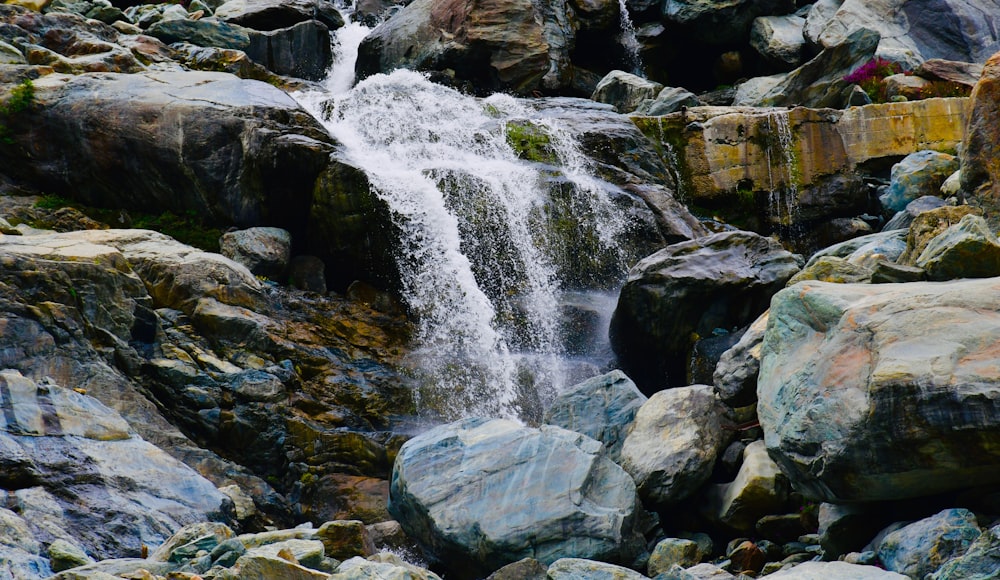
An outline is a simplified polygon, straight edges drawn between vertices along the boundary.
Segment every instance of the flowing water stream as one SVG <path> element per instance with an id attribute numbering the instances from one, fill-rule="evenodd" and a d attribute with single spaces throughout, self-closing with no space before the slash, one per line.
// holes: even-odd
<path id="1" fill-rule="evenodd" d="M 564 283 L 573 268 L 571 243 L 584 232 L 614 265 L 613 277 L 623 278 L 626 266 L 617 241 L 625 225 L 590 170 L 572 135 L 550 118 L 543 118 L 525 101 L 501 94 L 480 100 L 428 81 L 422 74 L 406 70 L 370 77 L 352 87 L 354 58 L 367 29 L 352 23 L 338 32 L 335 64 L 326 81 L 326 90 L 295 95 L 345 148 L 347 161 L 364 170 L 375 193 L 389 206 L 393 222 L 401 233 L 396 259 L 402 279 L 402 295 L 418 329 L 408 364 L 417 385 L 418 403 L 424 412 L 444 418 L 478 415 L 536 418 L 547 399 L 566 385 L 597 372 L 612 362 L 605 338 L 614 294 L 596 292 Z M 509 143 L 508 131 L 513 128 L 542 144 L 551 164 L 523 161 Z M 578 337 L 581 326 L 598 335 L 595 339 Z"/>

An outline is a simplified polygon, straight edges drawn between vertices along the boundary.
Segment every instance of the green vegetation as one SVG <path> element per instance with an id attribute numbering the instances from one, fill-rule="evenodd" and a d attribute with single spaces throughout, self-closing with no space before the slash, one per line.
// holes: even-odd
<path id="1" fill-rule="evenodd" d="M 20 113 L 30 108 L 34 101 L 34 87 L 31 79 L 26 79 L 11 90 L 10 96 L 5 103 L 0 104 L 0 142 L 10 144 L 12 141 L 9 128 L 2 122 L 7 118 Z"/>
<path id="2" fill-rule="evenodd" d="M 874 103 L 883 103 L 893 100 L 888 97 L 886 78 L 896 74 L 902 74 L 911 75 L 912 71 L 904 71 L 901 65 L 881 58 L 876 57 L 843 78 L 845 81 L 856 84 L 862 88 Z M 954 82 L 937 80 L 932 81 L 917 92 L 915 99 L 923 99 L 939 97 L 964 97 L 969 95 L 972 87 Z"/>
<path id="3" fill-rule="evenodd" d="M 543 163 L 554 163 L 558 162 L 557 156 L 551 145 L 550 137 L 546 134 L 542 128 L 528 121 L 519 121 L 506 124 L 506 136 L 508 142 L 521 159 Z"/>
<path id="4" fill-rule="evenodd" d="M 90 218 L 113 227 L 122 227 L 154 230 L 167 235 L 183 243 L 211 252 L 219 252 L 219 239 L 223 233 L 221 229 L 208 225 L 195 210 L 189 210 L 183 215 L 177 215 L 169 211 L 158 214 L 132 213 L 118 209 L 97 208 L 84 205 L 57 195 L 45 195 L 34 206 L 39 209 L 54 210 L 66 207 L 72 207 Z M 46 223 L 28 224 L 37 227 L 47 227 Z"/>

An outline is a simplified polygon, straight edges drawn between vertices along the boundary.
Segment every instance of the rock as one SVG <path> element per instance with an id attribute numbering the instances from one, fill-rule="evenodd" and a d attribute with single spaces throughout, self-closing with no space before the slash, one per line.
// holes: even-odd
<path id="1" fill-rule="evenodd" d="M 875 566 L 860 565 L 837 561 L 835 562 L 805 562 L 768 575 L 768 578 L 796 580 L 827 580 L 831 578 L 846 580 L 904 580 L 909 577 L 882 569 Z"/>
<path id="2" fill-rule="evenodd" d="M 750 35 L 750 44 L 769 64 L 785 71 L 791 70 L 803 63 L 804 57 L 805 41 L 803 35 L 803 29 L 805 25 L 805 19 L 797 15 L 787 15 L 785 16 L 764 16 L 756 18 L 753 22 Z"/>
<path id="3" fill-rule="evenodd" d="M 966 509 L 948 509 L 930 517 L 908 525 L 887 535 L 878 546 L 877 551 L 879 559 L 886 569 L 900 573 L 912 578 L 922 578 L 934 572 L 943 564 L 951 558 L 962 555 L 979 536 L 981 531 L 974 515 Z"/>
<path id="4" fill-rule="evenodd" d="M 240 26 L 229 24 L 225 22 L 212 20 L 164 19 L 149 26 L 146 33 L 168 44 L 179 42 L 185 42 L 199 46 L 241 50 L 247 50 L 250 46 L 251 39 L 249 30 Z"/>
<path id="5" fill-rule="evenodd" d="M 884 79 L 885 87 L 886 100 L 897 100 L 901 97 L 906 100 L 917 100 L 921 98 L 932 89 L 932 82 L 919 76 L 903 74 L 901 73 L 888 76 Z"/>
<path id="6" fill-rule="evenodd" d="M 711 386 L 696 385 L 665 390 L 655 393 L 640 409 L 621 450 L 621 466 L 634 478 L 639 494 L 648 505 L 658 508 L 673 505 L 695 493 L 711 474 L 716 459 L 731 439 L 733 433 L 723 428 L 727 420 L 727 410 L 715 396 Z"/>
<path id="7" fill-rule="evenodd" d="M 781 106 L 800 105 L 819 108 L 824 107 L 841 108 L 844 104 L 844 95 L 850 84 L 843 78 L 856 67 L 870 59 L 874 53 L 880 38 L 877 32 L 862 28 L 845 37 L 842 42 L 826 48 L 815 57 L 790 73 L 756 102 L 756 106 Z"/>
<path id="8" fill-rule="evenodd" d="M 788 480 L 781 472 L 776 464 L 769 458 L 763 441 L 755 441 L 747 446 L 743 455 L 743 463 L 735 480 L 731 483 L 714 485 L 709 489 L 703 511 L 712 520 L 738 532 L 752 533 L 756 523 L 761 516 L 780 512 L 788 507 L 790 488 Z M 748 569 L 760 570 L 760 566 L 756 566 Z"/>
<path id="9" fill-rule="evenodd" d="M 202 47 L 184 42 L 171 44 L 175 58 L 189 68 L 193 70 L 227 72 L 235 75 L 242 79 L 257 80 L 278 86 L 286 86 L 287 80 L 273 73 L 260 64 L 251 60 L 244 51 L 211 47 Z"/>
<path id="10" fill-rule="evenodd" d="M 750 404 L 756 400 L 756 384 L 759 367 L 761 347 L 769 313 L 765 311 L 745 331 L 738 342 L 721 356 L 713 375 L 713 383 L 716 393 L 722 401 L 731 406 L 738 407 Z"/>
<path id="11" fill-rule="evenodd" d="M 854 264 L 865 264 L 877 256 L 890 260 L 895 260 L 905 251 L 907 230 L 891 230 L 858 237 L 826 248 L 815 253 L 805 265 L 809 268 L 823 257 L 836 257 L 843 258 Z"/>
<path id="12" fill-rule="evenodd" d="M 595 101 L 612 105 L 620 113 L 628 113 L 636 110 L 644 100 L 656 98 L 663 89 L 663 85 L 620 70 L 615 70 L 607 74 L 598 84 L 591 97 Z"/>
<path id="13" fill-rule="evenodd" d="M 317 569 L 322 566 L 324 555 L 324 543 L 318 540 L 290 539 L 253 548 L 247 551 L 246 555 L 252 557 L 260 556 L 284 559 L 308 568 Z"/>
<path id="14" fill-rule="evenodd" d="M 745 41 L 752 22 L 759 16 L 792 12 L 794 8 L 793 3 L 782 0 L 769 0 L 758 2 L 738 0 L 720 5 L 693 0 L 671 0 L 662 4 L 663 21 L 681 25 L 687 31 L 698 36 L 707 44 L 714 45 Z"/>
<path id="15" fill-rule="evenodd" d="M 336 30 L 344 25 L 343 19 L 332 3 L 327 1 L 313 2 L 305 0 L 230 0 L 218 6 L 214 14 L 219 20 L 260 31 L 272 31 L 293 26 L 315 18 L 331 30 Z"/>
<path id="16" fill-rule="evenodd" d="M 707 563 L 702 563 L 682 571 L 682 575 L 680 576 L 680 580 L 734 580 L 738 578 L 721 568 L 713 564 Z M 673 573 L 669 571 L 667 574 Z"/>
<path id="17" fill-rule="evenodd" d="M 950 280 L 958 278 L 982 278 L 1000 276 L 1000 242 L 982 217 L 967 214 L 958 224 L 953 225 L 929 241 L 924 249 L 914 261 L 914 265 L 923 269 L 930 280 Z"/>
<path id="18" fill-rule="evenodd" d="M 797 108 L 786 111 L 728 107 L 699 107 L 659 117 L 632 117 L 633 122 L 657 145 L 666 165 L 679 177 L 677 196 L 724 218 L 726 222 L 765 233 L 784 228 L 810 231 L 816 222 L 868 211 L 868 189 L 859 176 L 866 168 L 922 150 L 954 151 L 961 141 L 965 117 L 963 99 L 930 99 L 921 101 L 856 107 L 842 112 Z"/>
<path id="19" fill-rule="evenodd" d="M 18 169 L 13 176 L 46 190 L 72 191 L 77 200 L 96 207 L 111 207 L 144 212 L 170 211 L 176 215 L 200 214 L 205 222 L 249 226 L 265 221 L 301 234 L 319 172 L 330 164 L 331 140 L 323 127 L 285 93 L 262 82 L 241 80 L 229 74 L 202 72 L 156 72 L 125 75 L 49 75 L 34 82 L 37 106 L 24 126 L 12 124 L 19 147 L 7 147 L 0 154 L 4 166 Z M 101 176 L 115 174 L 115 184 Z M 30 149 L 31 162 L 22 156 Z"/>
<path id="20" fill-rule="evenodd" d="M 0 385 L 8 410 L 0 431 L 0 463 L 5 465 L 3 480 L 7 487 L 16 485 L 7 498 L 7 505 L 14 506 L 35 535 L 48 530 L 60 530 L 72 536 L 81 548 L 100 558 L 139 553 L 140 544 L 158 545 L 183 524 L 224 516 L 227 499 L 197 473 L 134 434 L 122 417 L 93 398 L 50 383 L 37 383 L 13 370 L 0 371 Z M 108 528 L 107 521 L 121 521 L 123 528 Z"/>
<path id="21" fill-rule="evenodd" d="M 869 538 L 873 538 L 885 524 L 877 506 L 870 506 L 851 504 L 839 504 L 821 503 L 818 514 L 820 542 L 825 554 L 832 558 L 838 558 L 850 552 L 864 549 L 864 544 Z"/>
<path id="22" fill-rule="evenodd" d="M 59 572 L 76 567 L 94 563 L 93 559 L 87 555 L 85 551 L 78 546 L 65 540 L 60 538 L 52 542 L 48 548 L 48 555 L 53 572 Z"/>
<path id="23" fill-rule="evenodd" d="M 0 64 L 7 65 L 11 64 L 18 65 L 24 65 L 28 64 L 23 54 L 14 46 L 5 42 L 0 42 Z"/>
<path id="24" fill-rule="evenodd" d="M 327 580 L 331 575 L 305 567 L 277 556 L 248 553 L 237 560 L 234 567 L 240 580 L 269 580 L 279 578 L 283 580 Z"/>
<path id="25" fill-rule="evenodd" d="M 42 545 L 35 537 L 28 523 L 20 516 L 7 508 L 0 508 L 0 550 L 3 554 L 3 561 L 0 565 L 0 574 L 4 574 L 6 578 L 26 579 L 45 578 L 52 575 L 53 571 L 50 567 L 50 561 L 41 556 Z"/>
<path id="26" fill-rule="evenodd" d="M 219 544 L 236 537 L 235 533 L 224 523 L 200 522 L 185 526 L 176 532 L 152 552 L 150 559 L 154 561 L 178 563 L 192 557 L 200 550 L 212 551 Z"/>
<path id="27" fill-rule="evenodd" d="M 788 73 L 780 73 L 775 75 L 754 77 L 746 80 L 738 85 L 731 104 L 735 107 L 744 107 L 753 106 L 762 99 L 762 97 L 784 80 Z"/>
<path id="28" fill-rule="evenodd" d="M 288 232 L 279 228 L 259 227 L 225 233 L 220 240 L 220 253 L 225 256 L 246 266 L 253 274 L 277 280 L 283 279 L 290 260 L 292 239 Z"/>
<path id="29" fill-rule="evenodd" d="M 641 511 L 631 478 L 603 455 L 601 444 L 589 438 L 557 427 L 524 428 L 509 420 L 468 419 L 432 429 L 408 441 L 399 451 L 391 481 L 389 511 L 410 535 L 426 547 L 441 564 L 463 575 L 495 570 L 503 565 L 530 556 L 548 564 L 561 557 L 586 557 L 610 561 L 631 562 L 642 548 L 643 541 L 637 529 Z"/>
<path id="30" fill-rule="evenodd" d="M 909 155 L 892 168 L 889 190 L 879 198 L 883 208 L 893 213 L 904 210 L 909 203 L 923 196 L 937 196 L 945 179 L 958 169 L 958 160 L 955 156 L 926 149 Z"/>
<path id="31" fill-rule="evenodd" d="M 252 60 L 261 64 L 274 73 L 317 81 L 325 77 L 333 61 L 330 30 L 326 25 L 316 20 L 308 20 L 288 27 L 261 32 L 253 31 L 249 32 L 249 43 L 244 47 L 229 46 L 224 48 L 242 48 Z"/>
<path id="32" fill-rule="evenodd" d="M 885 225 L 882 231 L 903 230 L 908 229 L 918 214 L 946 205 L 945 201 L 939 197 L 927 195 L 915 199 L 907 204 L 905 209 L 896 213 Z"/>
<path id="33" fill-rule="evenodd" d="M 946 199 L 953 197 L 958 198 L 962 195 L 961 199 L 964 200 L 964 195 L 960 188 L 961 186 L 961 170 L 956 170 L 941 184 L 941 197 Z"/>
<path id="34" fill-rule="evenodd" d="M 313 256 L 295 256 L 292 260 L 289 266 L 289 284 L 294 287 L 299 289 L 322 294 L 326 293 L 327 289 L 325 275 L 325 264 L 320 258 Z"/>
<path id="35" fill-rule="evenodd" d="M 730 563 L 727 567 L 734 572 L 750 574 L 756 574 L 760 572 L 764 565 L 765 561 L 765 554 L 757 545 L 748 540 L 744 540 L 736 545 L 726 556 Z"/>
<path id="36" fill-rule="evenodd" d="M 530 95 L 532 91 L 565 91 L 572 83 L 569 50 L 576 38 L 564 4 L 537 5 L 525 0 L 510 2 L 491 1 L 486 3 L 459 6 L 445 0 L 416 0 L 399 11 L 365 38 L 360 47 L 356 69 L 359 79 L 400 68 L 428 71 L 454 70 L 455 81 L 471 83 L 475 90 L 487 93 L 506 91 L 521 95 Z"/>
<path id="37" fill-rule="evenodd" d="M 704 105 L 700 99 L 692 93 L 683 88 L 675 87 L 665 87 L 658 93 L 654 99 L 642 101 L 635 111 L 636 115 L 655 116 L 668 114 L 691 107 Z"/>
<path id="38" fill-rule="evenodd" d="M 967 203 L 982 209 L 991 226 L 996 227 L 1000 222 L 1000 172 L 992 162 L 1000 156 L 1000 108 L 996 107 L 1000 99 L 1000 52 L 987 61 L 981 78 L 974 88 L 970 97 L 969 113 L 966 129 L 966 137 L 961 153 L 961 188 L 968 196 Z"/>
<path id="39" fill-rule="evenodd" d="M 798 269 L 794 257 L 776 242 L 749 232 L 731 231 L 711 235 L 692 241 L 671 245 L 642 260 L 633 267 L 621 292 L 611 325 L 612 344 L 625 370 L 645 392 L 653 392 L 666 386 L 685 384 L 686 367 L 692 345 L 698 336 L 709 336 L 715 328 L 733 328 L 748 324 L 764 311 L 770 298 Z"/>
<path id="40" fill-rule="evenodd" d="M 922 268 L 901 265 L 883 260 L 879 260 L 872 271 L 871 278 L 871 283 L 875 284 L 888 283 L 903 283 L 920 281 L 928 279 L 926 273 Z"/>
<path id="41" fill-rule="evenodd" d="M 791 286 L 802 281 L 813 280 L 836 283 L 864 283 L 870 281 L 872 273 L 871 269 L 851 262 L 845 259 L 832 256 L 824 256 L 808 265 L 789 280 L 787 285 Z"/>
<path id="42" fill-rule="evenodd" d="M 604 444 L 609 459 L 617 462 L 626 435 L 639 409 L 648 400 L 623 372 L 616 370 L 609 373 L 591 378 L 560 393 L 545 412 L 544 423 L 583 434 Z"/>
<path id="43" fill-rule="evenodd" d="M 327 556 L 340 560 L 344 560 L 355 556 L 366 557 L 375 554 L 375 547 L 362 521 L 355 520 L 347 521 L 332 521 L 324 523 L 317 531 L 317 536 L 322 542 Z"/>
<path id="44" fill-rule="evenodd" d="M 905 251 L 896 259 L 900 265 L 914 266 L 917 258 L 923 253 L 929 242 L 954 225 L 957 225 L 966 215 L 981 215 L 981 210 L 970 206 L 942 206 L 942 207 L 920 213 L 914 219 L 907 232 Z"/>
<path id="45" fill-rule="evenodd" d="M 809 498 L 832 502 L 902 499 L 997 482 L 999 457 L 990 450 L 999 431 L 992 418 L 997 417 L 996 402 L 989 395 L 1000 376 L 992 369 L 993 349 L 1000 326 L 993 294 L 1000 282 L 996 278 L 953 282 L 868 285 L 804 282 L 780 292 L 773 298 L 758 382 L 758 414 L 769 452 L 797 490 Z"/>
<path id="46" fill-rule="evenodd" d="M 655 577 L 663 572 L 667 572 L 675 565 L 684 568 L 696 565 L 707 555 L 701 552 L 698 543 L 692 540 L 677 538 L 667 538 L 657 543 L 650 555 L 647 570 L 649 577 Z"/>
<path id="47" fill-rule="evenodd" d="M 329 576 L 329 580 L 423 580 L 441 580 L 439 576 L 427 570 L 408 564 L 392 553 L 381 553 L 366 560 L 356 556 L 340 564 L 334 572 Z"/>
<path id="48" fill-rule="evenodd" d="M 1000 525 L 996 525 L 980 533 L 982 534 L 972 542 L 964 553 L 946 561 L 936 572 L 929 577 L 932 580 L 957 580 L 979 578 L 990 580 L 996 578 L 1000 567 L 1000 552 L 997 548 L 1000 544 Z"/>
<path id="49" fill-rule="evenodd" d="M 492 573 L 486 580 L 547 580 L 547 566 L 531 558 L 526 558 L 507 565 Z"/>
<path id="50" fill-rule="evenodd" d="M 630 569 L 602 562 L 576 558 L 560 558 L 548 566 L 547 575 L 547 580 L 645 580 L 645 576 Z"/>
<path id="51" fill-rule="evenodd" d="M 883 39 L 879 45 L 878 55 L 885 57 L 909 53 L 916 62 L 937 58 L 969 62 L 982 62 L 991 54 L 999 49 L 998 37 L 989 14 L 997 7 L 991 0 L 935 0 L 918 9 L 902 0 L 844 0 L 829 20 L 820 26 L 819 34 L 811 37 L 821 46 L 828 47 L 838 44 L 857 28 L 870 28 L 879 32 Z M 807 26 L 807 37 L 816 29 Z"/>
<path id="52" fill-rule="evenodd" d="M 332 473 L 323 476 L 314 484 L 306 488 L 299 502 L 304 516 L 313 521 L 360 520 L 368 524 L 391 519 L 386 508 L 388 495 L 389 485 L 385 479 L 336 473 Z"/>
<path id="53" fill-rule="evenodd" d="M 926 79 L 957 83 L 971 88 L 975 86 L 981 77 L 984 69 L 982 64 L 970 62 L 959 62 L 936 58 L 932 58 L 921 63 L 913 73 L 918 76 Z"/>

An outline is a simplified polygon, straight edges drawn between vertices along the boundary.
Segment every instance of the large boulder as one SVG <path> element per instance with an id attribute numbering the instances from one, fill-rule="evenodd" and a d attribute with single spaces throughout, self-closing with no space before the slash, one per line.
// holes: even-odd
<path id="1" fill-rule="evenodd" d="M 930 150 L 925 150 L 910 154 L 892 167 L 888 190 L 879 198 L 885 210 L 892 213 L 903 211 L 909 203 L 923 196 L 938 196 L 944 181 L 958 169 L 958 160 L 954 155 Z"/>
<path id="2" fill-rule="evenodd" d="M 864 285 L 805 282 L 788 288 L 774 297 L 764 343 L 758 387 L 758 413 L 768 450 L 797 490 L 809 497 L 831 502 L 900 499 L 1000 481 L 998 442 L 1000 438 L 1000 400 L 995 396 L 1000 378 L 995 366 L 995 349 L 1000 332 L 1000 310 L 995 299 L 1000 280 L 993 278 L 952 282 Z"/>
<path id="3" fill-rule="evenodd" d="M 791 70 L 802 63 L 805 55 L 805 41 L 803 35 L 805 19 L 795 14 L 783 16 L 766 16 L 755 19 L 751 29 L 750 44 L 767 62 L 781 70 Z"/>
<path id="4" fill-rule="evenodd" d="M 627 373 L 645 390 L 653 392 L 664 387 L 685 384 L 687 366 L 692 346 L 698 337 L 710 336 L 716 328 L 730 329 L 745 326 L 766 310 L 771 297 L 799 269 L 795 257 L 775 241 L 749 232 L 729 231 L 671 245 L 644 259 L 633 267 L 621 292 L 611 327 L 612 343 Z"/>
<path id="5" fill-rule="evenodd" d="M 924 249 L 914 261 L 914 265 L 925 270 L 929 280 L 949 280 L 959 278 L 979 278 L 1000 276 L 1000 242 L 982 217 L 974 215 L 966 215 L 960 221 L 929 241 Z"/>
<path id="6" fill-rule="evenodd" d="M 609 373 L 588 379 L 560 393 L 546 411 L 544 419 L 545 423 L 583 434 L 603 443 L 611 460 L 617 461 L 626 435 L 639 408 L 648 400 L 622 371 L 616 370 Z"/>
<path id="7" fill-rule="evenodd" d="M 307 20 L 285 28 L 260 32 L 252 31 L 249 36 L 249 43 L 244 50 L 250 58 L 276 73 L 316 81 L 325 78 L 333 61 L 330 29 L 318 20 Z"/>
<path id="8" fill-rule="evenodd" d="M 640 409 L 622 447 L 620 463 L 635 481 L 640 495 L 648 505 L 657 509 L 666 508 L 694 494 L 711 474 L 717 457 L 732 437 L 732 432 L 722 427 L 728 424 L 728 410 L 715 396 L 711 387 L 702 384 L 661 391 L 652 396 Z"/>
<path id="9" fill-rule="evenodd" d="M 642 78 L 624 71 L 616 70 L 607 74 L 598 84 L 590 98 L 596 101 L 613 105 L 619 113 L 628 113 L 637 109 L 643 100 L 655 98 L 664 87 L 659 83 Z"/>
<path id="10" fill-rule="evenodd" d="M 899 0 L 845 0 L 830 3 L 821 18 L 818 13 L 813 26 L 807 27 L 806 38 L 822 47 L 835 46 L 860 27 L 878 31 L 882 37 L 877 54 L 891 60 L 903 59 L 915 63 L 934 58 L 968 62 L 982 62 L 1000 48 L 1000 38 L 997 31 L 997 15 L 1000 5 L 994 0 L 932 0 L 916 3 Z"/>
<path id="11" fill-rule="evenodd" d="M 343 18 L 332 3 L 327 0 L 318 1 L 302 0 L 228 0 L 215 9 L 214 15 L 217 19 L 230 23 L 261 31 L 270 31 L 288 27 L 316 18 L 332 31 L 344 26 Z"/>
<path id="12" fill-rule="evenodd" d="M 934 580 L 960 580 L 980 577 L 988 579 L 991 575 L 995 576 L 1000 568 L 1000 523 L 982 532 L 976 540 L 971 543 L 965 553 L 949 560 L 930 577 Z"/>
<path id="13" fill-rule="evenodd" d="M 1000 67 L 1000 52 L 987 61 L 981 78 L 974 88 L 970 97 L 969 115 L 964 146 L 961 152 L 961 189 L 968 195 L 968 204 L 981 208 L 990 224 L 995 228 L 1000 222 L 1000 170 L 996 165 L 995 160 L 1000 157 Z"/>
<path id="14" fill-rule="evenodd" d="M 549 564 L 562 557 L 577 557 L 629 564 L 645 545 L 636 525 L 643 519 L 634 484 L 628 474 L 605 457 L 600 442 L 557 427 L 526 428 L 510 420 L 473 418 L 437 427 L 408 441 L 399 451 L 391 482 L 389 510 L 410 536 L 422 543 L 441 564 L 459 577 L 480 576 L 528 556 Z"/>
<path id="15" fill-rule="evenodd" d="M 954 557 L 964 554 L 981 533 L 976 517 L 973 513 L 965 509 L 948 509 L 932 516 L 906 525 L 886 535 L 877 546 L 878 558 L 886 569 L 900 573 L 912 578 L 923 578 L 934 572 L 944 563 Z"/>
<path id="16" fill-rule="evenodd" d="M 735 480 L 725 484 L 716 484 L 709 489 L 706 503 L 702 510 L 711 521 L 720 523 L 725 527 L 744 533 L 753 533 L 758 519 L 764 515 L 780 513 L 788 507 L 790 487 L 786 477 L 769 457 L 764 443 L 758 440 L 753 442 L 744 449 L 743 462 Z"/>
<path id="17" fill-rule="evenodd" d="M 12 370 L 0 371 L 0 384 L 6 411 L 0 422 L 0 464 L 5 465 L 0 481 L 9 505 L 14 505 L 35 538 L 49 543 L 57 537 L 71 538 L 90 555 L 101 558 L 129 555 L 138 556 L 142 545 L 159 545 L 183 525 L 224 516 L 230 500 L 199 474 L 136 435 L 120 415 L 90 397 L 51 383 L 33 381 Z"/>
<path id="18" fill-rule="evenodd" d="M 701 0 L 665 0 L 661 4 L 663 20 L 681 26 L 687 31 L 701 38 L 702 42 L 709 44 L 726 44 L 747 40 L 753 20 L 760 16 L 788 13 L 794 11 L 794 3 L 787 0 L 767 0 L 763 1 L 735 0 L 724 2 L 708 2 Z"/>
<path id="19" fill-rule="evenodd" d="M 789 567 L 768 575 L 769 578 L 785 580 L 826 580 L 832 578 L 856 580 L 906 580 L 910 577 L 894 572 L 885 570 L 876 566 L 854 564 L 841 561 L 827 562 L 810 561 Z"/>

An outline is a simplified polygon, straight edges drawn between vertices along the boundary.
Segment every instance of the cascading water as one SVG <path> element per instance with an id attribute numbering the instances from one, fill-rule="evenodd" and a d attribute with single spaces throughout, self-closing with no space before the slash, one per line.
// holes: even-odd
<path id="1" fill-rule="evenodd" d="M 626 55 L 626 65 L 632 70 L 628 71 L 639 76 L 644 76 L 644 67 L 640 53 L 641 45 L 637 37 L 635 28 L 629 14 L 626 0 L 619 0 L 621 34 L 619 41 L 625 49 Z"/>
<path id="2" fill-rule="evenodd" d="M 564 288 L 565 256 L 572 254 L 561 228 L 587 233 L 616 266 L 615 276 L 623 277 L 626 266 L 616 244 L 624 225 L 589 170 L 587 162 L 568 133 L 517 99 L 501 94 L 480 101 L 431 82 L 419 73 L 403 70 L 371 77 L 348 90 L 360 34 L 338 38 L 338 64 L 327 80 L 328 91 L 295 95 L 344 147 L 349 162 L 364 170 L 375 193 L 387 204 L 400 234 L 398 261 L 403 297 L 418 326 L 410 366 L 417 383 L 420 407 L 447 418 L 468 415 L 536 417 L 544 400 L 577 376 L 572 376 L 560 313 L 580 297 Z M 528 129 L 557 160 L 559 167 L 523 161 L 507 140 L 511 125 Z M 611 360 L 590 361 L 589 374 Z"/>
<path id="3" fill-rule="evenodd" d="M 768 137 L 764 140 L 763 147 L 766 157 L 769 181 L 768 210 L 778 224 L 790 224 L 794 222 L 798 196 L 794 155 L 793 149 L 794 143 L 787 112 L 783 111 L 772 111 L 766 115 L 766 129 Z M 780 171 L 780 176 L 777 180 L 773 174 Z"/>

